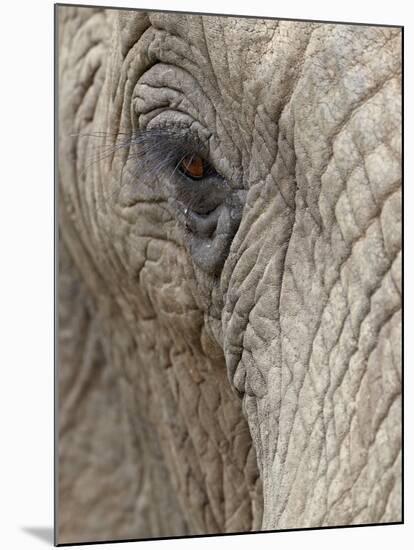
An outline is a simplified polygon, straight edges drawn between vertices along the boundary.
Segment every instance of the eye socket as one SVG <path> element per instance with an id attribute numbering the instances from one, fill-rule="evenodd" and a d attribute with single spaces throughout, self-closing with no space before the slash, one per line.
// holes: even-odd
<path id="1" fill-rule="evenodd" d="M 185 157 L 181 161 L 178 166 L 178 170 L 186 176 L 190 178 L 195 180 L 199 180 L 205 177 L 207 172 L 207 168 L 206 163 L 202 157 L 196 154 L 192 154 Z"/>

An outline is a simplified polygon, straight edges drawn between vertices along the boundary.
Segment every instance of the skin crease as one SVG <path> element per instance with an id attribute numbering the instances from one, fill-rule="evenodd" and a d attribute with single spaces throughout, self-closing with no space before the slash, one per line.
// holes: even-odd
<path id="1" fill-rule="evenodd" d="M 59 159 L 59 426 L 58 543 L 68 542 L 401 521 L 401 29 L 393 28 L 61 7 L 58 11 Z M 205 156 L 214 170 L 204 182 L 206 188 L 187 187 L 183 174 L 161 165 L 179 135 Z M 162 152 L 140 153 L 152 132 L 164 132 Z"/>

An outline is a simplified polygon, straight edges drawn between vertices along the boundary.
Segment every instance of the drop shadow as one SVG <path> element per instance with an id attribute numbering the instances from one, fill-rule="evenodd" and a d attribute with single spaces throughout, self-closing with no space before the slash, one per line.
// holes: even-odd
<path id="1" fill-rule="evenodd" d="M 22 530 L 27 533 L 43 541 L 48 543 L 49 545 L 53 546 L 54 542 L 54 531 L 53 527 L 23 527 Z"/>

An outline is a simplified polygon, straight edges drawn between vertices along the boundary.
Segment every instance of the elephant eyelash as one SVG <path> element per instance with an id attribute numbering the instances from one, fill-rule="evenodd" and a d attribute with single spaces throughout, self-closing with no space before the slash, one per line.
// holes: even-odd
<path id="1" fill-rule="evenodd" d="M 128 160 L 131 164 L 128 171 L 136 179 L 151 186 L 154 180 L 161 178 L 173 181 L 177 196 L 191 208 L 193 205 L 202 203 L 205 196 L 204 180 L 213 178 L 217 183 L 218 179 L 224 183 L 224 178 L 219 174 L 208 160 L 206 148 L 197 135 L 185 128 L 179 129 L 164 128 L 141 129 L 134 134 L 120 132 L 115 136 L 115 142 L 108 146 L 104 145 L 97 147 L 98 155 L 85 167 L 84 172 L 93 164 L 112 157 L 119 151 L 127 151 Z M 202 178 L 190 178 L 179 169 L 182 162 L 193 157 L 201 157 L 204 163 L 205 171 Z M 87 137 L 105 141 L 111 139 L 111 135 L 107 133 L 94 132 L 92 133 L 72 134 L 73 137 Z M 122 169 L 120 185 L 122 188 L 123 182 Z"/>
<path id="2" fill-rule="evenodd" d="M 198 137 L 187 131 L 185 133 L 165 128 L 156 129 L 142 130 L 137 133 L 124 144 L 130 148 L 129 158 L 137 160 L 137 173 L 143 169 L 145 170 L 146 177 L 151 179 L 163 176 L 170 178 L 179 174 L 183 178 L 192 179 L 190 176 L 184 174 L 180 167 L 186 159 L 201 158 L 203 163 L 204 169 L 203 177 L 194 179 L 201 180 L 211 176 L 215 176 L 219 177 L 219 175 L 207 158 L 205 147 L 200 142 Z"/>

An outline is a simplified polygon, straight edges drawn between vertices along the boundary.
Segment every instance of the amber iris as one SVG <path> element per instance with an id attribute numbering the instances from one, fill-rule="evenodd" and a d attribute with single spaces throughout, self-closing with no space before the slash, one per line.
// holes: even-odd
<path id="1" fill-rule="evenodd" d="M 204 177 L 205 173 L 205 165 L 203 160 L 200 156 L 194 155 L 186 157 L 181 161 L 180 168 L 183 173 L 189 177 L 195 179 L 200 179 Z"/>

